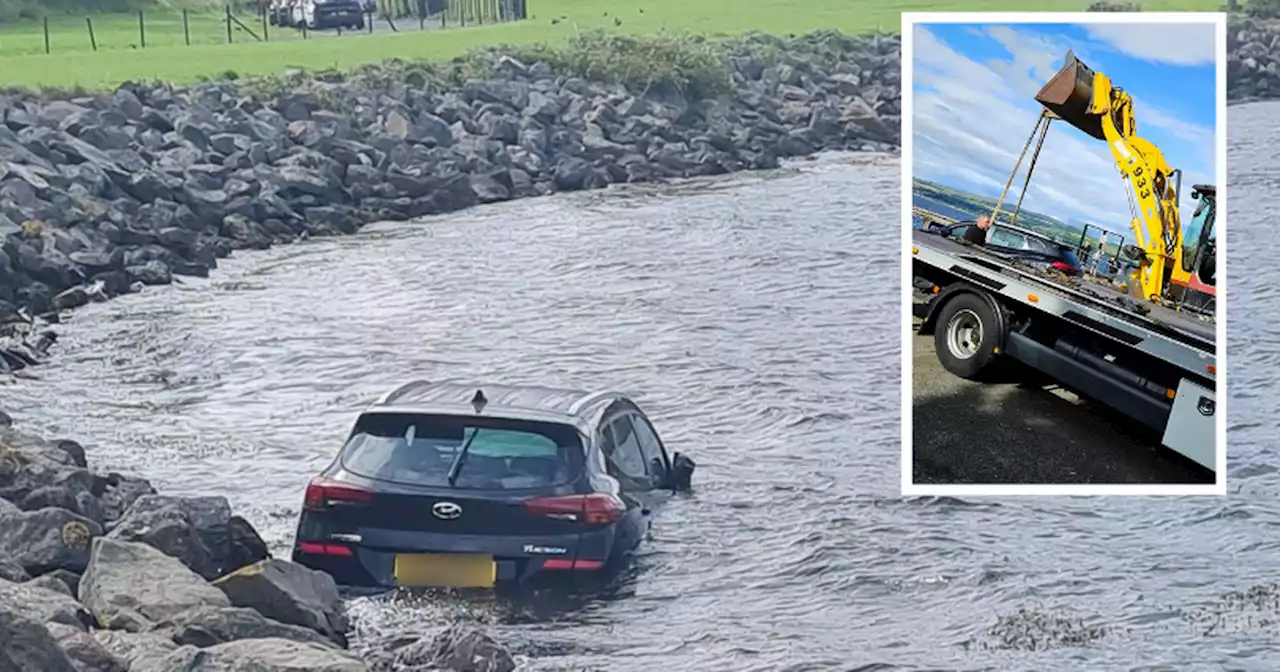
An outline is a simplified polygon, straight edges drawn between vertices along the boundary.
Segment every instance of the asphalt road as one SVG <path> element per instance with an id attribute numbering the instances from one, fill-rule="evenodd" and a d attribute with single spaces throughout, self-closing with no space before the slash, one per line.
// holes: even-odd
<path id="1" fill-rule="evenodd" d="M 1113 411 L 1081 399 L 1046 382 L 1037 382 L 1031 372 L 1017 373 L 994 383 L 976 383 L 951 375 L 941 367 L 934 350 L 933 337 L 913 334 L 913 482 L 917 484 L 1138 484 L 1213 483 L 1213 474 L 1159 445 L 1158 437 L 1151 438 Z"/>

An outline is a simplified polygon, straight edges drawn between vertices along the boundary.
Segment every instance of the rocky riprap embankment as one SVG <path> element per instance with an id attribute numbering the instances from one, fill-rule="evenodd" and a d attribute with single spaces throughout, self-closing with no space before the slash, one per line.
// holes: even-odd
<path id="1" fill-rule="evenodd" d="M 310 236 L 355 232 L 366 221 L 408 219 L 495 201 L 630 182 L 775 167 L 779 159 L 835 149 L 892 150 L 899 142 L 899 38 L 850 38 L 831 34 L 785 40 L 757 37 L 723 50 L 724 92 L 695 101 L 665 85 L 636 90 L 559 73 L 544 61 L 522 61 L 497 51 L 444 67 L 391 63 L 344 75 L 293 75 L 271 80 L 209 83 L 182 90 L 160 85 L 124 85 L 113 93 L 53 100 L 20 91 L 0 97 L 0 323 L 18 307 L 40 314 L 172 281 L 175 275 L 203 276 L 235 248 L 261 248 Z"/>
<path id="2" fill-rule="evenodd" d="M 1233 17 L 1228 24 L 1228 78 L 1228 101 L 1236 103 L 1280 98 L 1280 20 Z"/>
<path id="3" fill-rule="evenodd" d="M 368 670 L 419 669 L 506 672 L 515 667 L 508 652 L 475 627 L 456 625 L 433 637 L 399 636 L 388 640 L 372 658 L 361 660 L 346 650 L 349 625 L 339 593 L 330 576 L 272 557 L 253 526 L 233 513 L 224 497 L 177 497 L 158 495 L 146 480 L 90 470 L 83 446 L 71 440 L 46 441 L 14 431 L 9 417 L 0 412 L 0 670 L 24 672 L 304 672 L 356 672 Z"/>

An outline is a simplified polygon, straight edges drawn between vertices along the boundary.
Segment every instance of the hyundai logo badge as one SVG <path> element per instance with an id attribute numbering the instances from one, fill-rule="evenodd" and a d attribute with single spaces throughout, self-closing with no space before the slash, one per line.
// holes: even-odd
<path id="1" fill-rule="evenodd" d="M 461 506 L 455 503 L 447 501 L 441 501 L 434 504 L 432 508 L 432 512 L 435 517 L 444 520 L 453 520 L 458 518 L 462 515 L 462 510 Z"/>

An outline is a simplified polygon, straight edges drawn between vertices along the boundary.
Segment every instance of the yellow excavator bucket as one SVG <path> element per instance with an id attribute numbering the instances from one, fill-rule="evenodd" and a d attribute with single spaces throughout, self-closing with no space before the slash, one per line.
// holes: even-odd
<path id="1" fill-rule="evenodd" d="M 1091 111 L 1094 85 L 1094 71 L 1077 58 L 1072 51 L 1068 51 L 1063 66 L 1035 96 L 1035 100 L 1059 118 L 1096 139 L 1105 140 L 1100 117 Z"/>

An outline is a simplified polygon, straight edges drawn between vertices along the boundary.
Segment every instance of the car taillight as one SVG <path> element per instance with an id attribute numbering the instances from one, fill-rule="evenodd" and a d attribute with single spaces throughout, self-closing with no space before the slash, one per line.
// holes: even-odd
<path id="1" fill-rule="evenodd" d="M 362 487 L 321 478 L 315 478 L 308 484 L 304 497 L 304 508 L 310 510 L 324 510 L 335 504 L 351 504 L 368 502 L 372 497 L 373 492 Z"/>
<path id="2" fill-rule="evenodd" d="M 1065 262 L 1059 261 L 1055 261 L 1050 264 L 1054 268 L 1066 272 L 1070 272 L 1076 270 L 1076 267 L 1072 265 Z"/>
<path id="3" fill-rule="evenodd" d="M 552 558 L 543 561 L 543 568 L 548 570 L 589 571 L 600 570 L 603 566 L 603 561 L 598 560 L 578 559 Z"/>
<path id="4" fill-rule="evenodd" d="M 314 555 L 321 555 L 345 557 L 349 557 L 353 555 L 352 549 L 346 546 L 335 544 L 328 544 L 313 542 L 300 542 L 298 545 L 298 550 L 303 553 Z"/>
<path id="5" fill-rule="evenodd" d="M 620 519 L 625 509 L 623 502 L 614 495 L 602 493 L 536 498 L 525 501 L 525 508 L 529 513 L 557 519 L 596 525 L 611 524 Z"/>

